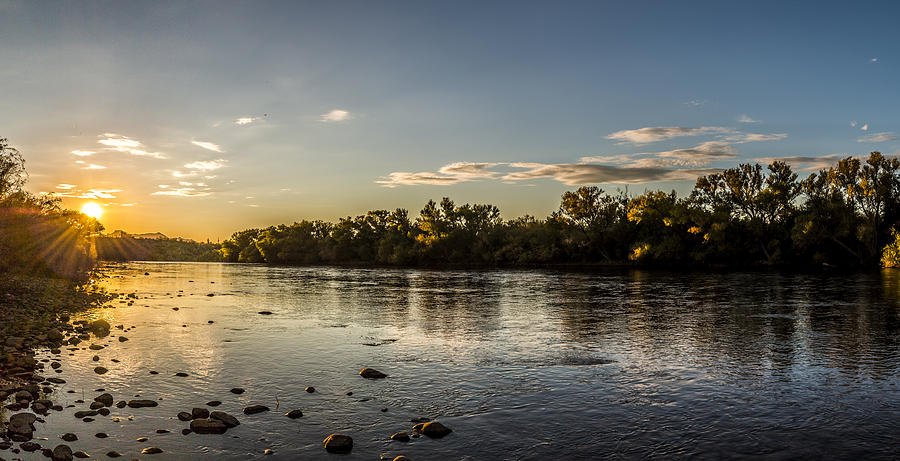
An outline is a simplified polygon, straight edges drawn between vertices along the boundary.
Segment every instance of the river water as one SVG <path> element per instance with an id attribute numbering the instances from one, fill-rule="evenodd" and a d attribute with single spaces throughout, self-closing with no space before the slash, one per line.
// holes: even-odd
<path id="1" fill-rule="evenodd" d="M 336 431 L 354 437 L 353 453 L 336 458 L 368 460 L 405 455 L 414 460 L 516 460 L 638 458 L 896 459 L 900 440 L 900 278 L 896 271 L 871 274 L 685 273 L 649 271 L 461 271 L 269 267 L 258 265 L 189 263 L 130 263 L 105 266 L 103 284 L 112 291 L 137 294 L 132 306 L 122 302 L 83 315 L 134 328 L 99 341 L 107 349 L 66 351 L 60 356 L 63 383 L 53 395 L 63 405 L 82 398 L 89 403 L 101 387 L 119 400 L 139 396 L 160 401 L 157 408 L 119 409 L 88 424 L 71 415 L 86 403 L 49 416 L 36 432 L 51 449 L 66 431 L 80 436 L 71 446 L 101 459 L 113 448 L 129 459 L 252 459 L 274 450 L 267 459 L 326 459 L 321 440 Z M 242 424 L 223 435 L 180 434 L 188 425 L 174 416 L 211 400 L 223 401 L 219 408 L 238 417 Z M 454 431 L 443 439 L 414 438 L 408 444 L 390 440 L 391 433 L 411 428 L 418 417 L 434 418 Z M 373 382 L 357 375 L 366 366 L 390 375 Z M 265 404 L 273 411 L 254 415 L 241 415 L 242 406 Z M 142 447 L 161 447 L 162 455 L 139 455 Z M 305 416 L 292 421 L 282 414 L 298 407 Z M 111 370 L 100 377 L 92 371 L 99 364 Z M 241 396 L 228 392 L 234 386 L 247 389 Z"/>

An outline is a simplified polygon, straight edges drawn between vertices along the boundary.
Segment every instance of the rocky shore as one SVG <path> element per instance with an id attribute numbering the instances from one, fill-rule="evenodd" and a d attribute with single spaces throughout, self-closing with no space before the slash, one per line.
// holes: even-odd
<path id="1" fill-rule="evenodd" d="M 64 407 L 55 402 L 54 396 L 67 381 L 54 375 L 62 372 L 63 351 L 99 351 L 129 340 L 124 334 L 134 328 L 123 325 L 111 325 L 103 320 L 73 320 L 76 313 L 92 308 L 116 308 L 110 301 L 118 298 L 118 304 L 133 305 L 136 295 L 108 293 L 98 289 L 75 285 L 61 280 L 7 278 L 0 280 L 0 336 L 0 405 L 0 461 L 5 461 L 4 451 L 12 454 L 14 460 L 25 453 L 39 453 L 53 461 L 68 461 L 78 458 L 103 457 L 78 450 L 78 438 L 93 437 L 103 439 L 111 436 L 107 433 L 83 434 L 68 433 L 50 437 L 39 437 L 35 425 L 52 413 L 72 408 L 74 417 L 88 423 L 98 418 L 110 418 L 114 421 L 131 417 L 113 413 L 122 409 L 137 410 L 159 406 L 154 399 L 117 397 L 101 388 L 95 389 L 96 396 L 85 396 Z M 177 413 L 173 419 L 187 424 L 181 428 L 157 429 L 155 433 L 162 434 L 180 430 L 181 434 L 223 434 L 242 423 L 236 416 L 213 409 L 224 402 L 214 400 Z M 408 430 L 385 435 L 385 439 L 394 443 L 405 443 L 416 437 L 441 438 L 452 432 L 449 428 L 428 418 L 417 418 L 409 422 L 417 423 Z M 324 453 L 350 453 L 353 448 L 353 436 L 341 433 L 331 433 L 321 442 Z M 243 419 L 264 417 L 272 409 L 262 404 L 251 404 L 243 407 Z M 357 373 L 364 380 L 379 380 L 388 378 L 387 374 L 367 366 Z M 145 445 L 139 453 L 148 456 L 166 453 L 166 446 Z M 301 409 L 294 407 L 277 418 L 298 419 L 305 415 Z M 119 451 L 110 450 L 102 454 L 109 459 L 123 456 Z M 109 372 L 105 367 L 97 366 L 93 370 L 98 376 Z M 241 388 L 231 388 L 230 395 L 241 395 L 246 391 Z M 146 436 L 135 440 L 143 445 L 150 440 Z M 406 456 L 388 457 L 381 459 L 407 460 Z M 265 449 L 264 455 L 276 454 L 272 449 Z M 305 391 L 314 395 L 315 389 L 310 386 Z M 39 357 L 51 357 L 36 359 L 38 349 L 44 352 Z M 175 373 L 179 377 L 187 377 L 188 373 Z"/>

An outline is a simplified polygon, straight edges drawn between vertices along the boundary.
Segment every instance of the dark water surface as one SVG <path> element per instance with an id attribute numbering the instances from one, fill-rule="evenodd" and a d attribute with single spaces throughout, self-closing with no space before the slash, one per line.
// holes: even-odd
<path id="1" fill-rule="evenodd" d="M 80 350 L 63 357 L 60 377 L 68 381 L 55 394 L 64 404 L 82 396 L 89 402 L 103 387 L 118 400 L 140 397 L 162 400 L 157 408 L 117 410 L 88 424 L 71 416 L 86 405 L 50 415 L 37 432 L 51 448 L 63 432 L 75 432 L 81 440 L 69 445 L 102 460 L 111 448 L 124 453 L 123 459 L 260 459 L 267 447 L 276 453 L 266 459 L 379 459 L 379 455 L 405 455 L 415 460 L 490 460 L 636 458 L 897 459 L 900 433 L 900 277 L 896 272 L 857 275 L 829 274 L 614 272 L 369 270 L 338 268 L 296 268 L 194 263 L 131 263 L 107 266 L 105 285 L 114 291 L 138 294 L 134 305 L 88 312 L 85 316 L 134 327 L 123 344 L 111 337 L 103 351 Z M 174 415 L 214 399 L 243 423 L 224 435 L 181 435 L 184 424 Z M 441 440 L 422 438 L 404 444 L 388 439 L 395 431 L 410 430 L 416 417 L 434 417 L 455 431 Z M 355 445 L 350 456 L 326 455 L 320 442 L 333 431 L 352 435 Z M 367 365 L 391 375 L 380 381 L 367 381 L 356 374 Z M 239 410 L 251 402 L 269 405 L 271 412 L 246 417 Z M 161 455 L 138 455 L 149 444 L 164 449 Z M 110 373 L 94 375 L 95 353 Z M 291 421 L 282 413 L 300 408 L 305 416 Z M 240 396 L 227 392 L 234 386 L 248 389 Z M 95 439 L 95 432 L 108 432 L 110 439 Z"/>

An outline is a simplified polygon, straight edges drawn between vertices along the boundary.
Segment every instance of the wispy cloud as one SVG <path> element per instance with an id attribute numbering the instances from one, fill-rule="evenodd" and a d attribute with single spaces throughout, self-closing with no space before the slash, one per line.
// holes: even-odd
<path id="1" fill-rule="evenodd" d="M 756 133 L 735 133 L 737 134 L 722 137 L 723 140 L 738 143 L 756 142 L 765 141 L 776 141 L 784 139 L 788 137 L 788 135 L 783 133 L 764 134 Z"/>
<path id="2" fill-rule="evenodd" d="M 759 123 L 762 121 L 760 120 L 754 119 L 749 116 L 745 114 L 743 114 L 738 118 L 738 122 L 743 123 Z"/>
<path id="3" fill-rule="evenodd" d="M 768 164 L 777 161 L 783 161 L 803 172 L 810 171 L 815 171 L 832 166 L 837 163 L 840 159 L 847 157 L 847 155 L 841 154 L 833 154 L 824 156 L 798 156 L 776 157 L 766 157 L 754 159 L 758 162 Z"/>
<path id="4" fill-rule="evenodd" d="M 863 136 L 857 140 L 857 142 L 864 143 L 876 143 L 892 141 L 899 138 L 892 132 L 879 132 L 877 133 L 871 133 Z"/>
<path id="5" fill-rule="evenodd" d="M 463 182 L 496 177 L 501 172 L 489 171 L 489 168 L 502 164 L 486 162 L 455 162 L 442 167 L 436 172 L 393 172 L 375 182 L 388 187 L 396 187 L 400 185 L 448 185 Z"/>
<path id="6" fill-rule="evenodd" d="M 191 142 L 192 144 L 202 148 L 208 150 L 219 153 L 223 152 L 222 148 L 218 145 L 214 143 L 210 142 L 192 140 Z"/>
<path id="7" fill-rule="evenodd" d="M 684 169 L 670 169 L 659 167 L 629 167 L 594 164 L 551 164 L 529 163 L 513 163 L 509 166 L 516 168 L 524 168 L 525 170 L 506 174 L 501 178 L 505 181 L 519 181 L 539 179 L 551 179 L 567 185 L 600 184 L 604 183 L 635 184 L 662 181 L 692 180 L 701 175 L 719 171 L 715 169 L 694 170 Z"/>
<path id="8" fill-rule="evenodd" d="M 692 107 L 698 107 L 706 104 L 708 102 L 705 100 L 692 100 L 684 102 L 685 105 Z"/>
<path id="9" fill-rule="evenodd" d="M 69 190 L 73 189 L 77 187 L 76 185 L 61 183 L 63 184 L 59 184 L 55 187 L 58 189 L 65 190 Z"/>
<path id="10" fill-rule="evenodd" d="M 340 109 L 334 109 L 320 116 L 320 122 L 339 122 L 348 120 L 352 117 L 349 111 Z"/>
<path id="11" fill-rule="evenodd" d="M 697 128 L 691 127 L 646 127 L 637 129 L 617 131 L 605 137 L 609 139 L 637 144 L 644 144 L 678 137 L 695 136 L 713 134 L 721 134 L 734 132 L 733 129 L 725 127 L 706 126 Z"/>
<path id="12" fill-rule="evenodd" d="M 255 122 L 261 119 L 261 117 L 242 117 L 235 120 L 233 124 L 240 125 L 247 125 Z"/>
<path id="13" fill-rule="evenodd" d="M 879 61 L 880 60 L 876 57 L 874 57 L 870 59 L 870 63 L 875 63 Z"/>
<path id="14" fill-rule="evenodd" d="M 858 123 L 858 122 L 854 120 L 850 122 L 850 126 L 852 127 L 856 127 Z"/>
<path id="15" fill-rule="evenodd" d="M 106 169 L 107 167 L 102 165 L 94 164 L 89 164 L 84 167 L 81 169 L 89 170 L 93 170 Z"/>
<path id="16" fill-rule="evenodd" d="M 225 166 L 226 160 L 222 159 L 215 159 L 217 160 L 201 161 L 197 161 L 185 164 L 184 167 L 188 169 L 204 171 L 210 171 L 219 169 Z"/>
<path id="17" fill-rule="evenodd" d="M 82 157 L 86 156 L 90 156 L 96 153 L 97 152 L 92 151 L 82 150 L 75 150 L 71 151 L 71 153 L 77 156 L 82 156 Z"/>
<path id="18" fill-rule="evenodd" d="M 151 152 L 147 151 L 142 143 L 136 140 L 123 136 L 112 133 L 106 133 L 99 136 L 102 138 L 98 142 L 111 150 L 128 153 L 137 156 L 143 156 L 161 159 L 168 158 L 160 152 Z"/>
<path id="19" fill-rule="evenodd" d="M 184 197 L 199 197 L 208 196 L 213 193 L 208 190 L 203 188 L 187 187 L 183 187 L 171 188 L 167 185 L 160 185 L 161 190 L 152 193 L 151 195 Z"/>
<path id="20" fill-rule="evenodd" d="M 868 131 L 869 127 L 868 128 L 868 124 L 864 124 L 860 129 L 862 131 Z"/>
<path id="21" fill-rule="evenodd" d="M 716 141 L 710 141 L 691 148 L 679 149 L 656 153 L 656 157 L 672 161 L 674 165 L 687 166 L 702 166 L 717 161 L 736 157 L 737 153 L 731 145 L 727 143 Z"/>
<path id="22" fill-rule="evenodd" d="M 116 198 L 115 194 L 123 191 L 120 189 L 94 189 L 80 190 L 76 185 L 64 184 L 60 184 L 55 187 L 62 190 L 61 192 L 54 192 L 53 195 L 60 197 L 90 199 L 103 199 Z M 46 192 L 42 192 L 43 194 L 47 194 Z"/>

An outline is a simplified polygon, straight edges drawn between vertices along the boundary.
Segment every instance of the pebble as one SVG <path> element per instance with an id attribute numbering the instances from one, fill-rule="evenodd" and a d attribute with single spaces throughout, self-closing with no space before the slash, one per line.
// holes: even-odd
<path id="1" fill-rule="evenodd" d="M 78 438 L 75 434 L 71 433 L 67 433 L 60 436 L 61 439 L 68 442 L 72 442 L 78 440 Z"/>
<path id="2" fill-rule="evenodd" d="M 108 371 L 106 368 L 98 366 L 99 367 L 94 368 L 94 372 L 101 375 L 107 373 Z"/>
<path id="3" fill-rule="evenodd" d="M 309 386 L 305 388 L 305 391 L 308 393 L 312 393 L 316 392 L 316 389 L 314 387 L 310 386 Z"/>

